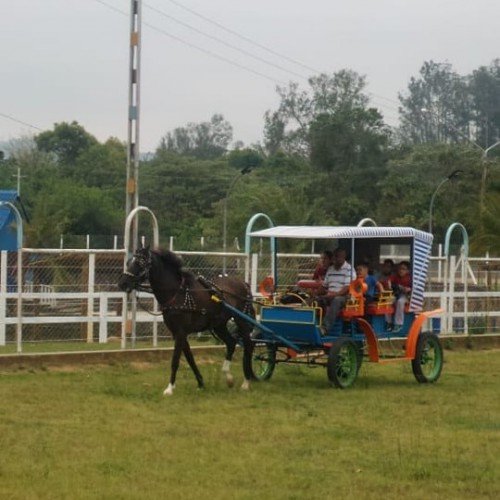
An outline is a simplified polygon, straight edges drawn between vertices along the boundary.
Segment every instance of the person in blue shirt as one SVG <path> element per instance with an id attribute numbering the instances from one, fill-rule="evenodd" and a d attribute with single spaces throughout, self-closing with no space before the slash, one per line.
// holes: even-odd
<path id="1" fill-rule="evenodd" d="M 372 275 L 368 274 L 369 270 L 369 266 L 365 263 L 361 263 L 356 266 L 356 279 L 363 279 L 367 286 L 368 287 L 365 294 L 366 302 L 369 303 L 375 301 L 375 296 L 379 290 L 379 285 L 376 278 Z"/>

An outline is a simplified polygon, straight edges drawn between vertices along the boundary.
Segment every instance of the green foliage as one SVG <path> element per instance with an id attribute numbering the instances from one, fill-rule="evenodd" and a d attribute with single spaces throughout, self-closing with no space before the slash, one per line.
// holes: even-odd
<path id="1" fill-rule="evenodd" d="M 476 139 L 484 148 L 488 147 L 500 137 L 500 59 L 495 59 L 488 67 L 482 66 L 472 72 L 472 74 L 469 78 L 469 91 L 472 98 L 472 103 L 474 115 L 474 121 L 477 128 Z"/>
<path id="2" fill-rule="evenodd" d="M 174 152 L 181 155 L 192 156 L 202 159 L 214 159 L 219 157 L 225 153 L 233 137 L 233 130 L 231 124 L 224 119 L 223 115 L 219 114 L 214 114 L 209 122 L 189 123 L 184 127 L 180 127 L 175 129 L 162 138 L 157 152 L 168 151 Z"/>
<path id="3" fill-rule="evenodd" d="M 121 230 L 122 214 L 116 210 L 112 200 L 107 196 L 105 192 L 95 187 L 88 187 L 77 184 L 68 179 L 53 179 L 34 199 L 32 222 L 26 229 L 27 242 L 32 246 L 49 247 L 57 246 L 61 234 L 115 234 Z"/>
<path id="4" fill-rule="evenodd" d="M 248 148 L 243 149 L 239 149 L 231 151 L 228 156 L 228 162 L 229 166 L 241 171 L 248 171 L 256 168 L 260 166 L 264 162 L 264 158 L 262 156 L 258 151 Z"/>
<path id="5" fill-rule="evenodd" d="M 424 62 L 420 70 L 420 76 L 411 78 L 406 93 L 399 96 L 402 105 L 400 109 L 401 125 L 399 131 L 400 139 L 404 142 L 412 144 L 420 144 L 432 142 L 460 143 L 475 142 L 484 149 L 500 138 L 500 60 L 496 59 L 488 67 L 482 66 L 468 75 L 462 76 L 455 72 L 449 63 Z"/>
<path id="6" fill-rule="evenodd" d="M 36 144 L 39 150 L 54 154 L 61 165 L 72 166 L 81 153 L 82 153 L 91 146 L 97 144 L 97 140 L 75 121 L 71 123 L 63 122 L 54 124 L 54 130 L 42 132 L 35 137 Z"/>
<path id="7" fill-rule="evenodd" d="M 377 208 L 377 221 L 382 224 L 409 225 L 427 230 L 429 222 L 429 206 L 431 198 L 439 183 L 453 171 L 459 169 L 463 171 L 458 177 L 442 187 L 436 195 L 433 216 L 433 225 L 435 234 L 443 234 L 446 227 L 453 222 L 460 221 L 466 224 L 471 234 L 478 225 L 477 215 L 479 208 L 478 202 L 480 169 L 480 157 L 475 149 L 464 147 L 441 145 L 423 145 L 412 149 L 410 153 L 392 159 L 388 164 L 387 175 L 380 183 L 381 195 Z"/>
<path id="8" fill-rule="evenodd" d="M 160 151 L 153 160 L 144 163 L 141 167 L 141 203 L 147 206 L 158 215 L 160 227 L 160 232 L 164 238 L 171 236 L 176 237 L 178 244 L 189 249 L 193 241 L 198 239 L 202 233 L 201 226 L 203 217 L 213 217 L 215 208 L 213 204 L 223 197 L 231 179 L 234 175 L 234 170 L 229 168 L 226 160 L 198 160 L 194 158 L 181 156 L 167 151 Z"/>

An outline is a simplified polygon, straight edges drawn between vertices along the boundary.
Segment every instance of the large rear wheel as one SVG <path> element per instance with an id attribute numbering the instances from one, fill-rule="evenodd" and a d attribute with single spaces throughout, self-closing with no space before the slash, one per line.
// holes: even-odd
<path id="1" fill-rule="evenodd" d="M 415 358 L 412 361 L 412 367 L 415 378 L 420 383 L 431 383 L 437 381 L 441 374 L 443 363 L 443 350 L 438 337 L 432 333 L 420 333 L 417 341 Z"/>
<path id="2" fill-rule="evenodd" d="M 359 348 L 354 341 L 341 338 L 333 343 L 329 353 L 327 367 L 327 374 L 331 383 L 337 387 L 343 389 L 351 386 L 356 379 L 359 369 L 360 364 L 359 359 Z"/>
<path id="3" fill-rule="evenodd" d="M 253 346 L 253 352 L 249 367 L 244 357 L 244 374 L 251 374 L 253 379 L 260 381 L 262 381 L 270 379 L 274 371 L 276 363 L 276 347 L 271 344 L 263 342 L 255 342 Z"/>

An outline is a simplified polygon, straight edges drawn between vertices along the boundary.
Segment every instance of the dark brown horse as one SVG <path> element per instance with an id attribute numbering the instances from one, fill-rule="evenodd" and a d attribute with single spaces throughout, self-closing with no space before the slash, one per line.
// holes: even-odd
<path id="1" fill-rule="evenodd" d="M 232 315 L 222 304 L 214 302 L 211 298 L 214 294 L 232 306 L 254 318 L 255 314 L 252 304 L 252 298 L 248 285 L 242 281 L 228 277 L 218 277 L 211 281 L 201 277 L 196 277 L 191 273 L 182 269 L 182 260 L 171 251 L 151 250 L 147 247 L 137 250 L 119 281 L 118 286 L 127 293 L 134 289 L 144 289 L 143 283 L 148 282 L 155 297 L 162 311 L 164 322 L 173 335 L 175 343 L 172 360 L 170 381 L 164 395 L 172 395 L 175 387 L 176 376 L 182 351 L 195 376 L 200 389 L 204 387 L 203 378 L 195 362 L 188 340 L 189 333 L 210 330 L 226 344 L 226 357 L 222 369 L 225 373 L 228 386 L 233 386 L 233 378 L 229 367 L 239 338 L 242 342 L 244 350 L 244 371 L 245 379 L 241 389 L 248 389 L 250 380 L 254 377 L 251 368 L 252 346 L 250 335 L 253 327 L 241 317 L 234 317 L 234 321 L 238 328 L 238 339 L 228 331 L 227 324 Z"/>

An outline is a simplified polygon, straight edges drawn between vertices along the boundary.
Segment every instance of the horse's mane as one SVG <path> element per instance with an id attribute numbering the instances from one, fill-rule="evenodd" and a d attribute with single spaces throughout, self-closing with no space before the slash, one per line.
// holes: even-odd
<path id="1" fill-rule="evenodd" d="M 187 286 L 193 286 L 196 279 L 195 275 L 191 272 L 182 269 L 183 265 L 183 262 L 181 258 L 173 252 L 169 250 L 159 249 L 155 249 L 151 252 L 158 256 L 164 265 L 166 267 L 170 268 L 179 278 L 183 278 Z"/>
<path id="2" fill-rule="evenodd" d="M 165 266 L 172 268 L 174 272 L 178 273 L 180 275 L 182 270 L 183 264 L 182 259 L 173 252 L 169 250 L 160 249 L 156 249 L 152 252 L 159 257 Z"/>

